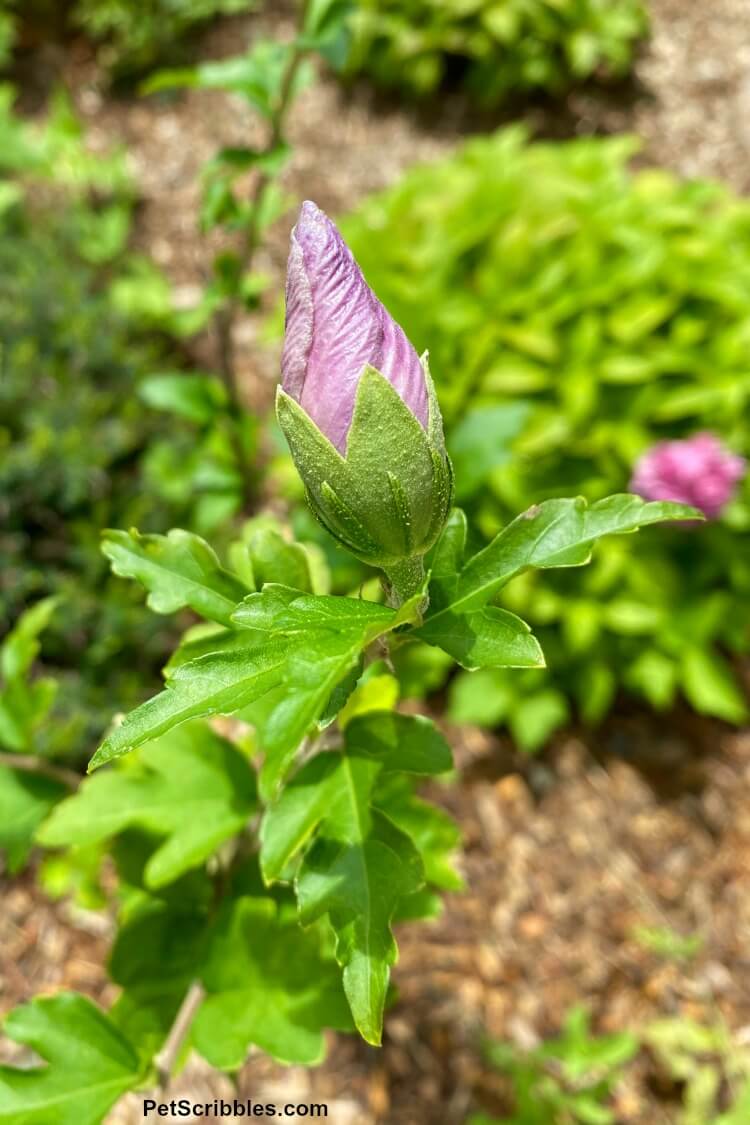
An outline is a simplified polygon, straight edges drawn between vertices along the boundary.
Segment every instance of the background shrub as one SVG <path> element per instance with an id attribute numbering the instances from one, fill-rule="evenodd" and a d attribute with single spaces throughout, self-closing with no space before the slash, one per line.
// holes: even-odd
<path id="1" fill-rule="evenodd" d="M 135 525 L 158 532 L 183 519 L 208 530 L 235 511 L 238 501 L 237 478 L 221 428 L 220 409 L 195 393 L 200 377 L 177 372 L 154 376 L 181 358 L 157 313 L 161 281 L 147 264 L 127 253 L 132 198 L 120 158 L 88 157 L 83 137 L 65 101 L 58 100 L 44 129 L 24 126 L 12 112 L 12 91 L 5 89 L 0 106 L 0 592 L 0 634 L 10 628 L 24 609 L 46 595 L 60 595 L 60 605 L 45 635 L 44 657 L 65 683 L 58 695 L 58 725 L 74 722 L 79 737 L 69 730 L 64 741 L 85 753 L 117 707 L 132 705 L 152 686 L 174 632 L 154 618 L 131 587 L 110 576 L 98 542 L 103 527 Z M 146 399 L 171 413 L 169 418 L 143 405 Z"/>
<path id="2" fill-rule="evenodd" d="M 353 46 L 348 65 L 349 72 L 366 71 L 384 85 L 409 89 L 416 94 L 430 94 L 445 78 L 458 78 L 482 103 L 496 103 L 514 92 L 541 90 L 555 92 L 594 75 L 613 77 L 625 75 L 630 67 L 636 42 L 647 32 L 647 16 L 642 0 L 357 0 L 352 20 Z"/>
<path id="3" fill-rule="evenodd" d="M 44 40 L 81 32 L 94 42 L 102 45 L 102 60 L 117 73 L 139 72 L 167 57 L 174 57 L 176 48 L 189 32 L 216 16 L 251 10 L 255 5 L 254 0 L 62 0 L 58 3 L 44 0 L 0 0 L 0 64 L 7 59 L 13 43 L 33 45 Z"/>
<path id="4" fill-rule="evenodd" d="M 471 143 L 443 164 L 414 170 L 393 190 L 371 199 L 343 226 L 369 281 L 420 349 L 429 345 L 460 481 L 470 473 L 458 499 L 473 509 L 486 535 L 493 534 L 511 513 L 546 496 L 578 492 L 592 499 L 627 488 L 635 460 L 655 440 L 712 429 L 737 453 L 750 454 L 750 207 L 713 183 L 683 183 L 659 170 L 630 173 L 627 163 L 635 148 L 631 139 L 590 139 L 558 144 L 532 144 L 516 129 Z M 644 697 L 656 708 L 669 707 L 681 691 L 697 710 L 739 723 L 747 713 L 746 701 L 724 653 L 748 651 L 750 636 L 750 563 L 745 542 L 750 523 L 750 480 L 720 520 L 695 529 L 663 528 L 635 543 L 608 541 L 586 575 L 561 571 L 541 588 L 532 575 L 514 585 L 504 604 L 531 619 L 546 651 L 550 670 L 513 678 L 491 670 L 453 682 L 453 714 L 490 723 L 508 721 L 519 742 L 532 749 L 568 716 L 573 700 L 586 720 L 600 720 L 621 688 Z"/>

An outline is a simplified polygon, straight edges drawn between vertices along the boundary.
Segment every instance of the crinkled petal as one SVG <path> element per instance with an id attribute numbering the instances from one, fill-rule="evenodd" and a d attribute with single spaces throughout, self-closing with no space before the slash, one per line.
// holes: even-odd
<path id="1" fill-rule="evenodd" d="M 282 365 L 284 389 L 297 400 L 323 433 L 343 454 L 351 423 L 358 382 L 365 365 L 370 364 L 386 376 L 425 428 L 428 412 L 426 383 L 419 358 L 405 335 L 371 291 L 347 246 L 333 223 L 310 201 L 304 203 L 292 238 L 287 289 L 287 329 Z"/>

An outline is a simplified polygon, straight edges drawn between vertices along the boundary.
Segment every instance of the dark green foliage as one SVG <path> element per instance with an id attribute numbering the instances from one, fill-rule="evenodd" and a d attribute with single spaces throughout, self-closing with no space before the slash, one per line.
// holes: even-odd
<path id="1" fill-rule="evenodd" d="M 168 638 L 132 593 L 109 576 L 99 548 L 99 530 L 115 522 L 160 528 L 181 509 L 162 504 L 145 486 L 141 459 L 158 430 L 156 417 L 146 415 L 134 392 L 138 380 L 156 360 L 155 348 L 110 306 L 94 270 L 77 258 L 65 235 L 15 212 L 5 215 L 0 236 L 0 346 L 2 350 L 2 378 L 0 382 L 0 620 L 7 629 L 24 606 L 49 593 L 61 594 L 62 605 L 45 644 L 47 660 L 71 671 L 65 695 L 83 693 L 95 728 L 109 720 L 116 699 L 134 698 L 162 659 Z"/>
<path id="2" fill-rule="evenodd" d="M 366 204 L 343 228 L 369 282 L 420 350 L 428 346 L 455 460 L 472 465 L 469 480 L 457 473 L 459 494 L 485 535 L 492 536 L 516 511 L 550 496 L 579 493 L 592 500 L 626 489 L 637 457 L 656 440 L 712 429 L 738 454 L 750 454 L 750 315 L 750 208 L 711 183 L 681 183 L 659 170 L 630 175 L 626 166 L 634 144 L 626 139 L 526 145 L 522 132 L 511 130 L 470 144 L 441 165 L 414 170 L 398 187 Z M 633 542 L 607 541 L 587 574 L 526 575 L 504 595 L 502 604 L 530 621 L 544 647 L 549 671 L 514 673 L 484 670 L 476 682 L 457 680 L 452 698 L 456 718 L 509 723 L 523 746 L 535 748 L 570 714 L 569 699 L 591 722 L 600 719 L 623 688 L 665 708 L 682 692 L 696 709 L 737 723 L 747 714 L 745 701 L 723 653 L 747 651 L 750 644 L 750 565 L 744 544 L 750 524 L 750 484 L 719 521 L 696 528 L 665 527 Z"/>
<path id="3" fill-rule="evenodd" d="M 87 751 L 86 739 L 95 739 L 117 708 L 134 702 L 149 689 L 174 634 L 156 621 L 133 590 L 110 576 L 99 546 L 102 528 L 137 524 L 147 531 L 166 530 L 175 520 L 188 518 L 207 529 L 231 515 L 238 503 L 236 475 L 222 426 L 221 403 L 189 416 L 176 402 L 154 404 L 171 412 L 170 418 L 143 405 L 138 393 L 156 387 L 152 374 L 179 358 L 161 326 L 170 327 L 163 299 L 161 321 L 154 306 L 148 319 L 142 313 L 148 286 L 141 282 L 139 304 L 122 287 L 138 263 L 126 251 L 132 201 L 120 159 L 88 156 L 80 129 L 64 100 L 57 99 L 43 130 L 24 125 L 11 111 L 12 92 L 0 92 L 0 512 L 0 635 L 11 627 L 25 607 L 51 593 L 61 601 L 44 643 L 44 657 L 63 681 L 54 722 L 46 725 L 39 738 Z M 148 274 L 160 293 L 159 279 Z"/>
<path id="4" fill-rule="evenodd" d="M 629 70 L 637 42 L 646 34 L 648 23 L 643 0 L 356 0 L 351 22 L 353 43 L 347 65 L 348 72 L 367 71 L 382 85 L 400 87 L 421 95 L 432 93 L 444 80 L 459 79 L 479 102 L 492 105 L 513 94 L 542 90 L 557 92 L 592 76 L 620 77 Z"/>
<path id="5" fill-rule="evenodd" d="M 15 42 L 39 43 L 48 38 L 60 38 L 83 32 L 93 43 L 100 45 L 101 60 L 118 76 L 140 73 L 160 60 L 176 56 L 189 33 L 216 16 L 253 10 L 256 0 L 59 0 L 0 0 L 0 62 L 7 58 Z"/>

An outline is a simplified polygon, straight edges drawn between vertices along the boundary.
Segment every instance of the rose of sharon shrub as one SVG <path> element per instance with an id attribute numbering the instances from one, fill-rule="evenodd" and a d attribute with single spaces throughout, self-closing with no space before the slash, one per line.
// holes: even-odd
<path id="1" fill-rule="evenodd" d="M 177 528 L 165 535 L 109 530 L 103 547 L 116 575 L 140 582 L 153 612 L 172 615 L 188 608 L 201 618 L 164 667 L 165 689 L 115 723 L 90 762 L 87 780 L 54 769 L 59 785 L 29 794 L 23 816 L 39 845 L 67 851 L 60 860 L 94 882 L 105 849 L 113 851 L 106 900 L 123 899 L 109 969 L 120 995 L 107 1013 L 73 992 L 37 999 L 9 1014 L 3 1029 L 17 1043 L 32 1046 L 39 1064 L 0 1067 L 0 1120 L 98 1125 L 122 1093 L 159 1086 L 166 1095 L 173 1072 L 192 1048 L 218 1069 L 237 1074 L 254 1048 L 288 1064 L 315 1065 L 325 1057 L 327 1029 L 357 1032 L 370 1044 L 380 1045 L 397 948 L 394 925 L 435 917 L 441 892 L 462 887 L 450 858 L 459 836 L 447 815 L 416 795 L 419 781 L 452 769 L 451 749 L 431 720 L 397 711 L 398 684 L 390 670 L 390 652 L 421 641 L 470 668 L 538 668 L 545 658 L 527 623 L 492 603 L 499 591 L 527 570 L 585 565 L 597 540 L 664 521 L 701 519 L 695 508 L 620 493 L 589 506 L 582 498 L 552 499 L 523 512 L 484 549 L 472 552 L 465 513 L 450 504 L 450 470 L 431 382 L 402 330 L 377 301 L 338 232 L 320 210 L 307 203 L 292 239 L 280 419 L 316 513 L 344 543 L 380 563 L 382 586 L 347 598 L 323 593 L 331 581 L 319 562 L 264 520 L 253 521 L 222 559 L 199 536 Z M 9 742 L 4 782 L 12 804 L 20 788 L 12 754 L 25 753 L 53 689 L 28 677 L 41 631 L 55 605 L 42 606 L 0 651 L 0 740 L 7 735 L 18 699 L 30 710 L 23 737 Z M 0 842 L 20 863 L 32 841 L 11 825 Z M 233 715 L 232 741 L 205 720 Z M 34 767 L 49 774 L 54 765 L 39 759 Z"/>

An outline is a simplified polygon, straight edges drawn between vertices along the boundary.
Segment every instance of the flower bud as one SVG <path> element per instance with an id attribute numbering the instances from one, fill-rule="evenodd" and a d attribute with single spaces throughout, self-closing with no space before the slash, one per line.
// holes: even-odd
<path id="1" fill-rule="evenodd" d="M 643 455 L 636 465 L 630 486 L 631 491 L 648 500 L 661 500 L 682 502 L 699 509 L 710 519 L 716 519 L 733 496 L 738 482 L 744 477 L 747 466 L 744 459 L 728 451 L 714 434 L 705 431 L 687 439 L 659 442 Z"/>
<path id="2" fill-rule="evenodd" d="M 316 516 L 353 554 L 388 571 L 425 555 L 444 525 L 452 497 L 452 474 L 444 443 L 441 415 L 425 358 L 419 357 L 404 333 L 368 287 L 359 268 L 334 224 L 312 202 L 305 202 L 291 238 L 286 295 L 286 330 L 277 405 L 279 419 Z"/>

